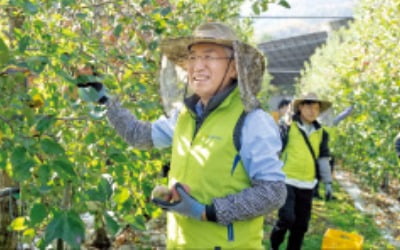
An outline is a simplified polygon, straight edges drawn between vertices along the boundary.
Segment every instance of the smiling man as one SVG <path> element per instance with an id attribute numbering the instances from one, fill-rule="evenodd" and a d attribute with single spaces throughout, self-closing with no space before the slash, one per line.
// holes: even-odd
<path id="1" fill-rule="evenodd" d="M 222 23 L 208 23 L 199 26 L 191 37 L 165 39 L 161 44 L 161 50 L 170 60 L 186 69 L 188 76 L 188 84 L 194 95 L 185 99 L 185 107 L 180 111 L 176 121 L 168 120 L 175 127 L 170 141 L 165 138 L 165 125 L 162 119 L 153 124 L 153 138 L 156 146 L 172 146 L 171 169 L 169 175 L 169 187 L 177 186 L 182 198 L 179 202 L 168 202 L 153 200 L 156 204 L 169 211 L 167 219 L 167 248 L 200 248 L 204 249 L 245 248 L 262 249 L 263 227 L 263 215 L 280 207 L 283 203 L 286 193 L 284 185 L 284 176 L 281 170 L 282 164 L 277 156 L 280 146 L 279 134 L 272 118 L 259 108 L 259 104 L 255 96 L 260 89 L 264 67 L 264 57 L 258 50 L 247 44 L 240 42 L 233 31 Z M 190 197 L 186 193 L 175 183 L 183 183 L 190 187 Z"/>
<path id="2" fill-rule="evenodd" d="M 279 208 L 285 200 L 286 194 L 282 164 L 278 157 L 281 146 L 278 129 L 273 119 L 260 109 L 256 95 L 260 88 L 265 67 L 263 55 L 255 48 L 240 41 L 229 27 L 220 23 L 206 23 L 198 27 L 192 36 L 166 39 L 161 42 L 161 51 L 169 60 L 185 69 L 188 74 L 188 85 L 194 94 L 184 99 L 184 108 L 174 112 L 178 115 L 167 118 L 163 117 L 151 123 L 139 121 L 113 98 L 108 98 L 106 102 L 108 119 L 122 137 L 135 147 L 142 149 L 172 147 L 171 167 L 168 174 L 170 191 L 179 195 L 180 199 L 165 200 L 158 198 L 153 199 L 154 203 L 167 211 L 167 249 L 262 249 L 263 229 L 263 216 Z M 81 86 L 89 87 L 88 83 Z"/>
<path id="3" fill-rule="evenodd" d="M 189 84 L 194 93 L 198 95 L 203 105 L 206 106 L 212 97 L 221 90 L 223 90 L 236 79 L 237 74 L 234 63 L 233 52 L 230 48 L 211 43 L 200 43 L 190 46 L 188 59 L 187 61 L 187 65 L 189 76 Z"/>

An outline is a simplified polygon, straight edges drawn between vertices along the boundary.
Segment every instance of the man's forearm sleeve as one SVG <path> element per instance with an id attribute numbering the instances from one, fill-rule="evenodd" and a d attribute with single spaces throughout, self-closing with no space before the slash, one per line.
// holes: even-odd
<path id="1" fill-rule="evenodd" d="M 284 203 L 286 198 L 287 192 L 285 184 L 283 181 L 274 181 L 256 180 L 252 182 L 252 187 L 245 189 L 239 193 L 220 198 L 213 199 L 213 204 L 215 208 L 216 218 L 218 224 L 229 225 L 231 222 L 249 219 L 258 216 L 267 214 L 281 207 Z"/>
<path id="2" fill-rule="evenodd" d="M 149 149 L 153 147 L 152 136 L 151 137 L 152 130 L 151 123 L 138 120 L 136 118 L 130 111 L 124 108 L 120 107 L 120 103 L 116 100 L 109 100 L 107 103 L 107 117 L 110 123 L 121 137 L 130 144 L 136 148 L 141 149 Z"/>

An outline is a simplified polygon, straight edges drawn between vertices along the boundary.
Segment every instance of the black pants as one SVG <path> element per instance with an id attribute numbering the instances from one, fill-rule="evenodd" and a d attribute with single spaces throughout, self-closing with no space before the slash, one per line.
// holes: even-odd
<path id="1" fill-rule="evenodd" d="M 288 193 L 286 201 L 283 207 L 279 211 L 279 218 L 272 231 L 270 239 L 272 249 L 277 250 L 281 244 L 284 240 L 286 232 L 289 230 L 290 231 L 287 248 L 289 250 L 295 250 L 300 249 L 304 238 L 304 235 L 307 231 L 310 218 L 311 214 L 313 190 L 311 189 L 300 189 L 290 185 L 286 185 Z"/>

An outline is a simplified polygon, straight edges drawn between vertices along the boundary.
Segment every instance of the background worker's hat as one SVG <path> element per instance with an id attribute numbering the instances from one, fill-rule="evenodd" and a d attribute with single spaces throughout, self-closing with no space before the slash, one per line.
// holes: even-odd
<path id="1" fill-rule="evenodd" d="M 260 91 L 265 67 L 265 59 L 263 53 L 254 47 L 246 43 L 240 41 L 233 30 L 224 24 L 213 22 L 211 23 L 206 23 L 199 26 L 195 29 L 192 36 L 173 38 L 168 38 L 161 41 L 160 46 L 161 51 L 170 61 L 186 70 L 186 61 L 189 54 L 189 49 L 191 45 L 201 43 L 211 43 L 232 48 L 234 53 L 234 59 L 236 63 L 236 69 L 238 73 L 238 84 L 242 100 L 246 111 L 250 111 L 260 106 L 260 104 L 256 97 L 257 93 Z"/>
<path id="2" fill-rule="evenodd" d="M 332 106 L 332 103 L 328 101 L 318 98 L 317 94 L 312 92 L 311 92 L 304 94 L 298 98 L 294 99 L 293 104 L 293 109 L 295 113 L 298 112 L 299 105 L 306 101 L 311 101 L 320 103 L 320 113 L 324 112 Z"/>

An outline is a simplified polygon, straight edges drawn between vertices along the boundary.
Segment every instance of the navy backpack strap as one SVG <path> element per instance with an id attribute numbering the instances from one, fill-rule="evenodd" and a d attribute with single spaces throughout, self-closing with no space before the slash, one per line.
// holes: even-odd
<path id="1" fill-rule="evenodd" d="M 282 145 L 281 153 L 282 152 L 283 152 L 288 142 L 289 137 L 289 133 L 290 129 L 291 126 L 286 124 L 281 124 L 279 125 L 279 129 Z"/>
<path id="2" fill-rule="evenodd" d="M 233 175 L 236 168 L 241 159 L 240 153 L 241 147 L 241 142 L 242 130 L 244 123 L 246 117 L 248 113 L 244 111 L 243 111 L 238 120 L 235 126 L 233 133 L 233 139 L 234 145 L 236 149 L 237 153 L 233 161 L 232 167 L 231 170 L 231 175 Z"/>
<path id="3" fill-rule="evenodd" d="M 245 111 L 243 111 L 238 120 L 235 126 L 233 134 L 233 138 L 235 147 L 238 153 L 240 152 L 241 146 L 241 140 L 242 130 L 244 123 L 246 117 L 248 113 Z"/>

